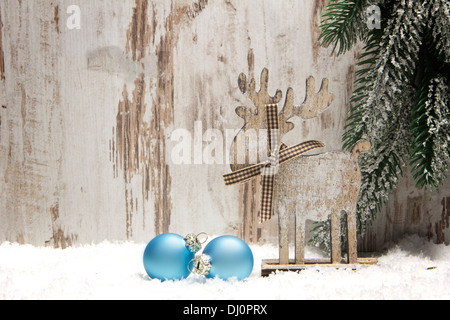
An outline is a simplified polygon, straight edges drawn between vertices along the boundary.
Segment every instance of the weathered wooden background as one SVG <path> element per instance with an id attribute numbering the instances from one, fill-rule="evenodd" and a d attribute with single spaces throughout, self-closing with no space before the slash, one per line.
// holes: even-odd
<path id="1" fill-rule="evenodd" d="M 295 104 L 300 106 L 305 96 L 305 79 L 312 74 L 320 87 L 321 78 L 330 78 L 330 90 L 336 97 L 331 107 L 317 119 L 295 121 L 295 128 L 283 141 L 289 146 L 312 138 L 326 142 L 328 150 L 339 149 L 353 81 L 355 58 L 360 54 L 360 47 L 342 57 L 330 56 L 330 50 L 318 47 L 320 17 L 326 6 L 327 0 L 124 0 L 0 0 L 0 242 L 7 241 L 59 247 L 111 240 L 147 241 L 157 234 L 170 231 L 182 234 L 205 231 L 211 234 L 234 234 L 252 242 L 277 241 L 276 218 L 262 227 L 256 221 L 259 199 L 256 182 L 243 186 L 225 187 L 221 175 L 230 171 L 228 164 L 207 164 L 194 158 L 195 150 L 203 140 L 202 134 L 210 128 L 222 133 L 242 127 L 243 122 L 235 113 L 235 107 L 252 105 L 238 88 L 238 77 L 241 72 L 256 78 L 259 87 L 259 75 L 264 67 L 270 70 L 269 91 L 273 95 L 278 88 L 285 94 L 288 86 L 295 90 Z M 450 182 L 438 193 L 417 191 L 409 178 L 405 178 L 387 206 L 360 244 L 361 249 L 374 250 L 408 232 L 418 233 L 436 241 L 449 243 Z M 186 128 L 192 135 L 192 164 L 174 164 L 172 160 L 172 132 Z M 223 153 L 229 148 L 224 138 Z M 200 149 L 209 146 L 207 140 Z"/>

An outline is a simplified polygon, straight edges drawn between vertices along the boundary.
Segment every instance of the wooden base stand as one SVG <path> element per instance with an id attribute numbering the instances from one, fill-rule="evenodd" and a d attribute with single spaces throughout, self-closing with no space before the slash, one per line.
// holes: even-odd
<path id="1" fill-rule="evenodd" d="M 299 272 L 306 269 L 311 268 L 315 266 L 335 268 L 338 269 L 343 268 L 348 269 L 350 268 L 356 270 L 357 265 L 374 265 L 378 263 L 378 259 L 374 258 L 358 258 L 356 264 L 349 264 L 344 260 L 342 260 L 341 264 L 332 264 L 330 259 L 306 259 L 304 264 L 299 265 L 295 264 L 295 260 L 290 260 L 290 264 L 286 265 L 279 264 L 279 260 L 274 259 L 262 260 L 261 275 L 262 277 L 266 277 L 275 272 L 276 271 L 280 271 Z"/>

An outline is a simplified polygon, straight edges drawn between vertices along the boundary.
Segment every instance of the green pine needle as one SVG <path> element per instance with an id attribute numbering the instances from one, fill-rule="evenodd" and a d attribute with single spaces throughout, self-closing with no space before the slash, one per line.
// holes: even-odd
<path id="1" fill-rule="evenodd" d="M 322 46 L 327 47 L 333 45 L 332 54 L 337 50 L 337 55 L 340 55 L 348 51 L 358 40 L 363 38 L 365 32 L 356 26 L 357 22 L 356 18 L 358 14 L 362 9 L 362 0 L 351 1 L 347 0 L 331 0 L 327 7 L 327 12 L 322 16 L 323 20 L 320 26 L 322 32 L 319 38 Z"/>

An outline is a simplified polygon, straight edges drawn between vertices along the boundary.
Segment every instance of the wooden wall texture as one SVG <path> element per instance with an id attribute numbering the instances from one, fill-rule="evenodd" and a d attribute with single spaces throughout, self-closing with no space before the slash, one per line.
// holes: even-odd
<path id="1" fill-rule="evenodd" d="M 230 171 L 226 163 L 206 164 L 195 156 L 211 146 L 205 131 L 211 129 L 223 134 L 223 159 L 232 142 L 226 140 L 226 131 L 239 129 L 244 124 L 234 111 L 237 106 L 252 106 L 238 88 L 238 78 L 241 73 L 256 78 L 259 88 L 259 76 L 264 67 L 270 71 L 269 92 L 294 88 L 296 106 L 304 101 L 306 77 L 315 75 L 317 89 L 322 78 L 330 78 L 330 91 L 336 96 L 332 106 L 318 118 L 309 120 L 294 120 L 296 129 L 287 135 L 284 142 L 289 146 L 312 138 L 326 142 L 328 150 L 339 149 L 353 84 L 355 59 L 360 53 L 360 47 L 339 58 L 317 45 L 320 17 L 326 7 L 327 0 L 95 0 L 1 0 L 0 5 L 0 234 L 0 242 L 6 241 L 60 247 L 111 240 L 126 240 L 144 242 L 163 232 L 189 233 L 205 231 L 212 235 L 234 234 L 250 242 L 277 241 L 277 218 L 263 226 L 256 221 L 259 199 L 257 182 L 242 186 L 225 187 L 221 175 Z M 408 232 L 420 233 L 436 241 L 449 242 L 450 183 L 438 193 L 416 192 L 410 180 L 406 178 L 361 245 L 366 249 L 374 250 Z M 192 134 L 192 164 L 174 164 L 172 152 L 177 143 L 170 138 L 178 129 L 185 129 Z M 221 155 L 216 147 L 216 155 L 219 160 Z"/>

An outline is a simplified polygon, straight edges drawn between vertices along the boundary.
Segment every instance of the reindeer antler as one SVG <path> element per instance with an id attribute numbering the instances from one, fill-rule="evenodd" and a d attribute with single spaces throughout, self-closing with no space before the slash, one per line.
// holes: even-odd
<path id="1" fill-rule="evenodd" d="M 334 99 L 334 95 L 328 92 L 328 79 L 323 79 L 320 91 L 316 94 L 315 85 L 315 78 L 311 76 L 306 80 L 306 97 L 302 105 L 298 107 L 294 106 L 294 91 L 291 87 L 287 91 L 285 104 L 280 114 L 280 125 L 284 130 L 281 132 L 286 133 L 292 130 L 295 126 L 288 121 L 295 116 L 298 116 L 304 120 L 311 119 L 319 115 L 329 107 Z"/>
<path id="2" fill-rule="evenodd" d="M 265 116 L 265 104 L 277 104 L 281 101 L 282 97 L 282 92 L 278 89 L 275 96 L 271 97 L 268 92 L 269 72 L 267 68 L 264 68 L 261 74 L 260 83 L 261 88 L 259 92 L 256 92 L 256 82 L 253 77 L 248 84 L 247 80 L 247 76 L 245 74 L 241 74 L 238 81 L 239 87 L 243 94 L 247 94 L 249 98 L 253 103 L 257 110 L 254 113 L 251 109 L 244 107 L 239 107 L 235 110 L 238 116 L 244 119 L 245 123 L 251 123 L 253 119 L 257 118 L 258 116 L 264 118 Z"/>
<path id="3" fill-rule="evenodd" d="M 244 135 L 247 130 L 252 129 L 257 132 L 261 129 L 267 129 L 266 105 L 271 104 L 278 104 L 282 98 L 282 90 L 277 90 L 274 96 L 270 96 L 268 92 L 269 71 L 266 67 L 262 71 L 260 81 L 260 91 L 256 93 L 256 82 L 253 77 L 249 83 L 245 74 L 240 75 L 238 81 L 239 88 L 242 93 L 247 95 L 254 105 L 256 109 L 247 108 L 242 106 L 235 109 L 238 116 L 244 119 L 245 125 L 234 140 L 233 153 L 234 160 L 236 159 L 236 143 L 241 144 L 245 143 L 245 139 L 241 139 L 238 143 L 238 136 Z M 306 120 L 316 117 L 329 107 L 334 99 L 334 96 L 328 92 L 328 79 L 324 79 L 320 90 L 316 93 L 315 84 L 315 79 L 311 75 L 306 82 L 306 97 L 302 105 L 298 107 L 294 106 L 294 89 L 288 88 L 286 95 L 284 106 L 279 115 L 279 122 L 280 138 L 294 128 L 294 124 L 288 121 L 296 115 Z M 235 160 L 231 166 L 233 171 L 240 169 L 246 165 L 238 165 Z"/>
<path id="4" fill-rule="evenodd" d="M 302 105 L 298 107 L 294 106 L 294 89 L 288 88 L 283 109 L 280 113 L 280 129 L 283 135 L 292 130 L 295 126 L 288 121 L 294 116 L 298 116 L 304 120 L 311 119 L 319 115 L 329 107 L 334 99 L 334 95 L 328 92 L 328 88 L 329 82 L 327 78 L 323 79 L 319 92 L 316 92 L 315 79 L 312 75 L 306 80 L 306 96 Z M 264 128 L 263 124 L 265 120 L 265 106 L 268 104 L 278 104 L 282 98 L 282 92 L 278 89 L 275 96 L 271 97 L 268 92 L 269 71 L 265 67 L 261 74 L 260 91 L 256 93 L 256 82 L 253 77 L 248 83 L 246 74 L 240 74 L 238 82 L 240 90 L 243 94 L 247 94 L 249 98 L 257 109 L 254 111 L 246 107 L 238 107 L 236 110 L 237 115 L 244 119 L 246 125 L 255 128 Z"/>
<path id="5" fill-rule="evenodd" d="M 328 92 L 328 86 L 329 82 L 327 78 L 323 79 L 322 83 L 321 88 L 318 93 L 316 93 L 315 86 L 315 81 L 314 77 L 310 76 L 307 80 L 306 91 L 306 96 L 305 100 L 301 106 L 294 108 L 294 114 L 304 119 L 310 119 L 315 117 L 319 115 L 324 111 L 330 106 L 334 99 L 334 95 Z"/>

